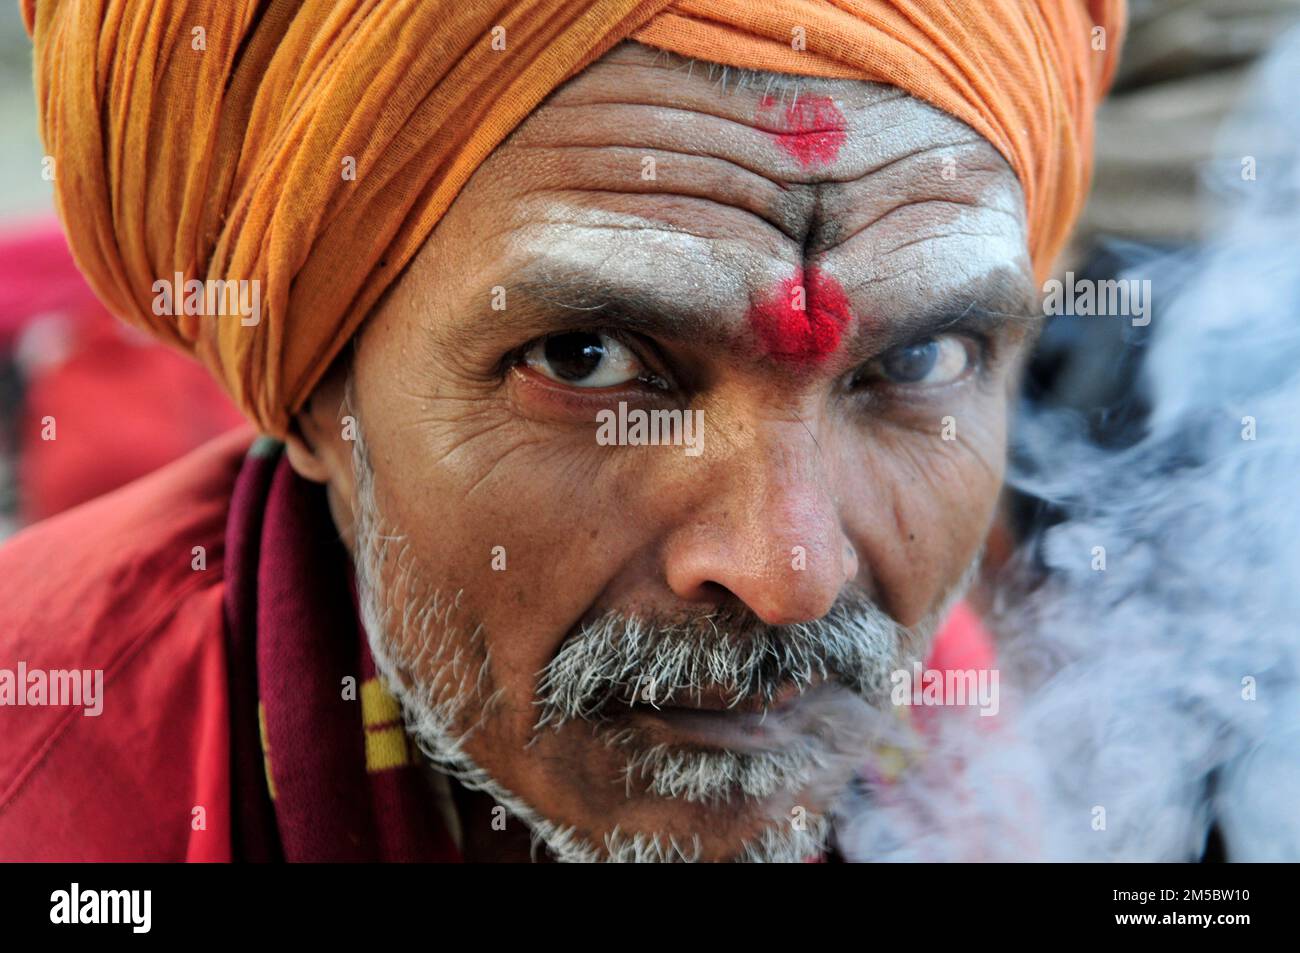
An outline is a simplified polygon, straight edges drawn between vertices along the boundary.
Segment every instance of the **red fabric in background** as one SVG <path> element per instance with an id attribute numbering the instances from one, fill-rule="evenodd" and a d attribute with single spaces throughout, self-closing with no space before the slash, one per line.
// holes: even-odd
<path id="1" fill-rule="evenodd" d="M 34 522 L 101 495 L 161 467 L 243 421 L 224 393 L 197 362 L 119 323 L 99 304 L 76 268 L 57 223 L 50 220 L 0 237 L 0 352 L 13 356 L 26 339 L 25 391 L 21 407 L 17 408 L 17 447 L 5 448 L 18 459 L 19 520 L 23 524 Z"/>
<path id="2" fill-rule="evenodd" d="M 996 666 L 996 653 L 994 644 L 975 611 L 966 602 L 959 602 L 950 613 L 942 629 L 936 635 L 926 667 L 941 671 L 991 669 Z"/>
<path id="3" fill-rule="evenodd" d="M 75 320 L 92 319 L 95 312 L 103 313 L 104 309 L 77 270 L 58 222 L 53 218 L 7 228 L 0 236 L 0 352 L 9 352 L 32 317 L 54 313 L 70 314 Z"/>

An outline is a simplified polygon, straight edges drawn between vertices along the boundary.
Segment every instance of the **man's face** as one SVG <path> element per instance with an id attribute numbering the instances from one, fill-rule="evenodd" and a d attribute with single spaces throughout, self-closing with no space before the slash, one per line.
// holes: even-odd
<path id="1" fill-rule="evenodd" d="M 886 706 L 887 672 L 924 651 L 926 634 L 978 555 L 1002 479 L 1009 392 L 1031 325 L 1033 295 L 1020 186 L 1001 156 L 969 128 L 890 87 L 845 80 L 801 80 L 799 91 L 722 87 L 718 79 L 628 43 L 565 85 L 480 167 L 362 335 L 353 359 L 350 406 L 364 439 L 360 503 L 350 485 L 342 494 L 360 518 L 355 545 L 376 655 L 394 668 L 420 729 L 443 757 L 542 820 L 549 841 L 644 856 L 677 848 L 704 859 L 732 858 L 756 843 L 808 846 L 788 833 L 803 812 L 816 816 L 848 779 L 867 742 L 853 733 L 867 705 Z M 616 422 L 655 410 L 688 413 L 694 445 L 647 445 Z"/>

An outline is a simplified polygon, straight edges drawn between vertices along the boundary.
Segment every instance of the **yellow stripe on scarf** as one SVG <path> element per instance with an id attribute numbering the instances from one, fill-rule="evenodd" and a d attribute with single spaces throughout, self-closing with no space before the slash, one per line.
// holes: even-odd
<path id="1" fill-rule="evenodd" d="M 413 754 L 402 724 L 399 704 L 376 677 L 365 681 L 361 686 L 362 719 L 365 736 L 366 769 L 369 774 L 408 765 L 413 761 Z"/>
<path id="2" fill-rule="evenodd" d="M 271 767 L 270 748 L 269 744 L 264 705 L 259 700 L 258 707 L 259 737 L 264 757 L 264 769 L 270 798 L 274 801 L 277 795 Z"/>

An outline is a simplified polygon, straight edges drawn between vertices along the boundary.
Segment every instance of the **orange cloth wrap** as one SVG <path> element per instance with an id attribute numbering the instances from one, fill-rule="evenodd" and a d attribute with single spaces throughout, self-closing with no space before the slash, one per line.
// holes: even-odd
<path id="1" fill-rule="evenodd" d="M 889 82 L 961 118 L 998 148 L 1019 176 L 1026 194 L 1032 257 L 1041 280 L 1049 272 L 1085 200 L 1091 169 L 1093 110 L 1111 79 L 1124 25 L 1124 0 L 334 0 L 21 0 L 33 42 L 43 137 L 54 164 L 57 201 L 75 258 L 111 311 L 199 357 L 262 429 L 278 436 L 375 303 L 420 247 L 476 168 L 549 92 L 623 38 L 733 66 Z M 246 327 L 238 317 L 154 314 L 155 283 L 179 272 L 187 279 L 259 280 L 260 322 Z M 347 157 L 355 160 L 355 178 L 343 175 Z"/>

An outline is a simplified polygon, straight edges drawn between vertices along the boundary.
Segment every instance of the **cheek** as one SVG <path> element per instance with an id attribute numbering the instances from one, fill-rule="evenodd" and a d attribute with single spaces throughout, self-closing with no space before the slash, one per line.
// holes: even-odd
<path id="1" fill-rule="evenodd" d="M 644 521 L 627 519 L 627 512 L 640 513 L 646 490 L 654 487 L 643 466 L 619 466 L 623 457 L 597 444 L 594 410 L 588 428 L 521 415 L 507 387 L 490 388 L 470 380 L 426 349 L 400 322 L 373 325 L 362 342 L 356 385 L 362 431 L 375 472 L 383 516 L 408 540 L 412 570 L 425 586 L 459 598 L 461 621 L 481 626 L 482 640 L 490 654 L 494 687 L 503 690 L 501 717 L 493 719 L 493 730 L 514 741 L 536 721 L 532 705 L 537 673 L 552 659 L 562 640 L 594 603 L 644 535 Z"/>
<path id="2" fill-rule="evenodd" d="M 863 554 L 863 572 L 869 575 L 885 608 L 905 625 L 914 625 L 936 608 L 969 566 L 987 535 L 1002 485 L 1005 453 L 1005 427 L 1000 413 L 957 415 L 957 439 L 943 441 L 937 424 L 933 433 L 903 432 L 884 434 L 870 444 L 872 453 L 863 462 L 857 498 L 863 501 L 850 518 L 852 538 Z"/>
<path id="3" fill-rule="evenodd" d="M 592 486 L 599 477 L 592 453 L 582 454 L 542 429 L 520 421 L 490 401 L 454 400 L 406 401 L 398 397 L 364 432 L 374 467 L 383 515 L 408 541 L 414 571 L 426 587 L 459 596 L 461 620 L 478 625 L 491 656 L 494 687 L 504 689 L 503 714 L 517 714 L 519 725 L 532 724 L 531 702 L 535 678 L 603 582 L 600 572 L 602 534 L 610 531 L 601 513 L 575 489 Z"/>

